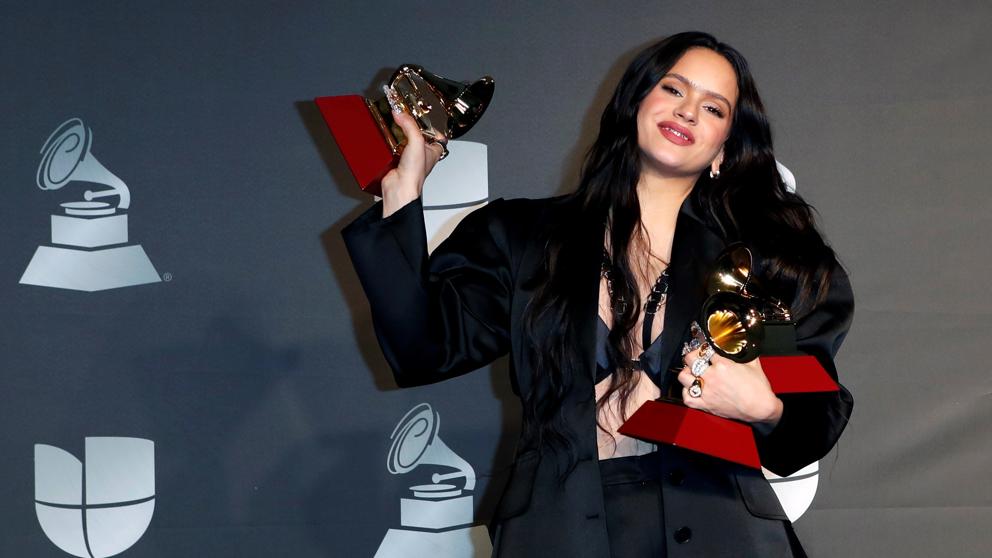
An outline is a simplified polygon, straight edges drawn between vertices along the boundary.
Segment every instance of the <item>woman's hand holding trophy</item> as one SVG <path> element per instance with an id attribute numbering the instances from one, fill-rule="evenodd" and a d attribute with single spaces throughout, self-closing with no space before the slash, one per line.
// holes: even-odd
<path id="1" fill-rule="evenodd" d="M 441 77 L 413 64 L 405 64 L 397 69 L 383 89 L 384 96 L 369 99 L 356 95 L 321 97 L 314 100 L 340 148 L 344 158 L 362 190 L 383 197 L 383 217 L 387 217 L 421 195 L 425 179 L 436 163 L 447 155 L 447 141 L 464 135 L 479 119 L 491 101 L 495 85 L 491 77 L 485 76 L 473 82 L 461 82 Z"/>
<path id="2" fill-rule="evenodd" d="M 393 117 L 394 122 L 399 125 L 407 139 L 397 167 L 390 170 L 381 180 L 381 186 L 383 202 L 383 218 L 387 217 L 405 205 L 421 196 L 426 177 L 446 152 L 444 144 L 447 140 L 442 136 L 436 140 L 429 142 L 423 136 L 414 117 L 407 112 L 394 110 Z"/>

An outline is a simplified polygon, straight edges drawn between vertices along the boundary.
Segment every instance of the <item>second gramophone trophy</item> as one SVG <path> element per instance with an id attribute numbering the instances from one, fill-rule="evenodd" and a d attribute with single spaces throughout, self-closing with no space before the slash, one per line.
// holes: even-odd
<path id="1" fill-rule="evenodd" d="M 753 278 L 753 259 L 750 250 L 741 244 L 733 244 L 726 249 L 717 260 L 706 287 L 709 296 L 702 305 L 698 322 L 692 324 L 693 340 L 686 349 L 694 350 L 706 343 L 715 353 L 736 362 L 744 363 L 759 358 L 772 390 L 775 394 L 838 391 L 838 386 L 815 357 L 801 353 L 796 346 L 795 323 L 787 306 L 773 297 L 763 294 Z M 687 407 L 678 400 L 660 399 L 644 403 L 619 429 L 622 434 L 655 442 L 674 445 L 757 469 L 761 467 L 756 444 L 750 425 Z M 689 391 L 698 388 L 701 393 L 702 372 Z"/>
<path id="2" fill-rule="evenodd" d="M 473 82 L 460 82 L 441 77 L 413 64 L 405 64 L 397 69 L 383 89 L 384 96 L 370 99 L 357 95 L 318 97 L 315 102 L 332 133 L 351 171 L 362 190 L 375 195 L 381 195 L 381 178 L 397 165 L 406 141 L 402 131 L 392 118 L 391 104 L 414 116 L 426 141 L 445 141 L 461 137 L 479 120 L 491 101 L 495 89 L 492 77 L 485 76 Z"/>

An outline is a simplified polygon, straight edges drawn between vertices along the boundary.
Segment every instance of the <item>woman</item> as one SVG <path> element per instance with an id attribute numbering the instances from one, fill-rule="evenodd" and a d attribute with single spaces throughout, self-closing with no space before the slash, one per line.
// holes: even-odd
<path id="1" fill-rule="evenodd" d="M 804 554 L 774 493 L 760 472 L 674 447 L 658 447 L 620 436 L 615 429 L 643 402 L 663 394 L 680 395 L 688 406 L 752 424 L 763 466 L 784 476 L 824 456 L 839 438 L 852 409 L 849 392 L 774 396 L 757 360 L 742 365 L 714 355 L 705 369 L 704 389 L 690 396 L 691 366 L 701 353 L 681 351 L 705 295 L 703 285 L 715 259 L 728 242 L 743 241 L 756 253 L 756 273 L 773 296 L 792 303 L 800 349 L 817 357 L 836 378 L 832 360 L 849 327 L 854 305 L 846 275 L 814 226 L 810 207 L 784 187 L 776 169 L 769 127 L 747 64 L 738 52 L 707 34 L 692 32 L 670 36 L 640 53 L 626 71 L 602 117 L 599 134 L 586 159 L 579 188 L 570 195 L 544 200 L 497 200 L 467 216 L 450 237 L 428 259 L 419 198 L 425 176 L 440 157 L 443 146 L 425 143 L 408 115 L 396 115 L 410 141 L 397 168 L 383 179 L 383 200 L 342 232 L 369 299 L 380 344 L 400 386 L 430 383 L 473 370 L 509 351 L 514 389 L 524 402 L 524 426 L 510 479 L 495 514 L 495 556 L 798 556 Z"/>

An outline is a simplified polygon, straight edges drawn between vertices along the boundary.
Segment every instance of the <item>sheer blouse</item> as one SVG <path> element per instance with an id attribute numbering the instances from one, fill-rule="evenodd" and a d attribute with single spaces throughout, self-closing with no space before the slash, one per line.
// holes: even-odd
<path id="1" fill-rule="evenodd" d="M 619 393 L 615 392 L 611 395 L 609 402 L 600 408 L 597 414 L 597 435 L 598 455 L 600 460 L 621 457 L 647 454 L 658 449 L 655 444 L 618 434 L 617 430 L 644 402 L 656 399 L 661 395 L 660 384 L 663 374 L 661 359 L 661 338 L 666 304 L 662 303 L 658 308 L 653 321 L 653 330 L 658 330 L 649 346 L 643 350 L 639 358 L 641 366 L 636 387 L 628 401 L 626 412 L 621 414 Z M 602 315 L 608 308 L 609 296 L 604 285 L 600 294 L 600 315 L 597 321 L 596 354 L 597 369 L 595 380 L 595 398 L 598 403 L 609 389 L 614 375 L 607 356 L 607 340 L 610 330 Z"/>

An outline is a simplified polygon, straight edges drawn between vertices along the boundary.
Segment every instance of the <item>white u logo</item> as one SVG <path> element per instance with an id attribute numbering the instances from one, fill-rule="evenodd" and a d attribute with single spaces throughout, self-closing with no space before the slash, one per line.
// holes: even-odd
<path id="1" fill-rule="evenodd" d="M 91 437 L 85 439 L 85 465 L 73 455 L 55 446 L 39 444 L 35 446 L 35 508 L 40 525 L 48 538 L 63 551 L 80 558 L 106 558 L 123 552 L 139 540 L 149 526 L 154 510 L 155 488 L 154 443 L 146 439 L 115 437 Z"/>

